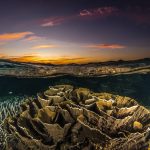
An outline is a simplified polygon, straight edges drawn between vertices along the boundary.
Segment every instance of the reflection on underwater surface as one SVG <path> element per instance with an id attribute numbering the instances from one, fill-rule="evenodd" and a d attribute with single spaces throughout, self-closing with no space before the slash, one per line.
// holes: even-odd
<path id="1" fill-rule="evenodd" d="M 94 91 L 95 92 L 106 92 L 120 95 L 124 96 L 128 96 L 135 99 L 143 105 L 148 106 L 150 106 L 150 75 L 148 74 L 134 74 L 130 75 L 122 75 L 116 76 L 96 77 L 80 77 L 70 76 L 68 75 L 56 77 L 46 78 L 26 78 L 6 77 L 0 77 L 0 101 L 5 101 L 7 97 L 8 96 L 13 98 L 17 96 L 20 96 L 20 101 L 24 95 L 29 96 L 33 96 L 37 94 L 39 92 L 45 90 L 50 86 L 60 84 L 70 84 L 76 87 L 83 87 L 88 88 Z"/>

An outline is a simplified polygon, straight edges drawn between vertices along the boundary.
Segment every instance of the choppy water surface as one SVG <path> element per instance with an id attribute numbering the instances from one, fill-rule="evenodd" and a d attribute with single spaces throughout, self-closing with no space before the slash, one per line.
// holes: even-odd
<path id="1" fill-rule="evenodd" d="M 132 75 L 122 75 L 118 76 L 100 77 L 90 77 L 92 78 L 83 77 L 65 76 L 49 78 L 25 78 L 5 77 L 0 77 L 0 103 L 7 101 L 7 103 L 11 103 L 17 99 L 17 103 L 27 96 L 33 96 L 37 93 L 44 90 L 48 88 L 48 86 L 59 84 L 71 84 L 77 87 L 85 87 L 90 89 L 96 92 L 107 92 L 117 94 L 124 96 L 128 96 L 135 99 L 142 104 L 146 106 L 150 106 L 150 75 L 148 74 L 136 74 Z"/>

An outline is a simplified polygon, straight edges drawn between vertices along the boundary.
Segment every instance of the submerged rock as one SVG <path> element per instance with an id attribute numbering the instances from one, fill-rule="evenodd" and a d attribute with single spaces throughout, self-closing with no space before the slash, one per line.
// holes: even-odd
<path id="1" fill-rule="evenodd" d="M 38 94 L 37 98 L 31 101 L 30 100 L 23 104 L 22 110 L 19 114 L 14 117 L 10 117 L 5 120 L 4 125 L 7 133 L 12 137 L 7 139 L 6 149 L 11 150 L 80 150 L 92 150 L 90 149 L 99 150 L 147 150 L 149 146 L 150 138 L 150 111 L 145 108 L 141 106 L 134 100 L 127 97 L 123 97 L 106 93 L 94 93 L 88 89 L 80 88 L 75 88 L 69 85 L 56 85 L 58 86 L 51 87 L 46 91 L 44 93 Z"/>

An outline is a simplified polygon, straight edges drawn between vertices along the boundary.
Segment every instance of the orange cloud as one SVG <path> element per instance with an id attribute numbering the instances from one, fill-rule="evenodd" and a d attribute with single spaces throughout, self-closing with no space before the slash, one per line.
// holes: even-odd
<path id="1" fill-rule="evenodd" d="M 31 32 L 19 32 L 17 33 L 10 33 L 0 34 L 0 41 L 14 40 L 22 39 L 23 38 L 29 35 L 35 34 Z"/>
<path id="2" fill-rule="evenodd" d="M 6 54 L 1 53 L 0 54 L 0 59 L 4 59 L 8 57 L 5 55 Z"/>
<path id="3" fill-rule="evenodd" d="M 94 45 L 89 45 L 85 47 L 89 48 L 102 49 L 121 49 L 126 47 L 124 45 L 116 44 L 92 44 Z"/>
<path id="4" fill-rule="evenodd" d="M 24 41 L 36 41 L 41 39 L 41 37 L 33 35 L 30 36 L 25 38 Z"/>
<path id="5" fill-rule="evenodd" d="M 56 47 L 56 45 L 50 44 L 46 45 L 40 45 L 34 46 L 30 49 L 41 49 L 54 48 Z"/>
<path id="6" fill-rule="evenodd" d="M 36 56 L 22 56 L 20 57 L 10 58 L 10 60 L 20 62 L 36 62 L 38 57 Z"/>
<path id="7" fill-rule="evenodd" d="M 82 63 L 86 63 L 91 61 L 91 58 L 77 57 L 54 57 L 53 59 L 50 57 L 41 57 L 37 55 L 27 55 L 25 56 L 10 58 L 11 61 L 20 62 L 32 63 L 36 63 L 51 64 L 49 63 L 56 64 L 64 64 L 77 63 L 81 64 Z"/>

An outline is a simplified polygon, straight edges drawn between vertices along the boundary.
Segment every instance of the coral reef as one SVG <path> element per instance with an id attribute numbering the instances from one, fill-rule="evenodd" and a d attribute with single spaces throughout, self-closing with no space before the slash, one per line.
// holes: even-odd
<path id="1" fill-rule="evenodd" d="M 13 117 L 7 117 L 3 124 L 8 135 L 10 135 L 7 139 L 6 145 L 6 149 L 11 150 L 80 150 L 92 150 L 90 149 L 99 150 L 147 150 L 149 146 L 150 134 L 150 111 L 140 105 L 134 100 L 128 97 L 124 97 L 116 95 L 105 93 L 94 93 L 88 89 L 82 88 L 75 88 L 69 85 L 58 85 L 50 88 L 46 91 L 37 95 L 37 98 L 24 102 L 21 106 L 21 112 Z"/>
<path id="2" fill-rule="evenodd" d="M 16 115 L 21 111 L 21 107 L 19 106 L 29 97 L 25 96 L 13 96 L 15 97 L 11 96 L 6 96 L 8 97 L 1 98 L 0 101 L 0 125 L 4 120 L 4 119 L 10 116 L 12 117 Z"/>
<path id="3" fill-rule="evenodd" d="M 8 117 L 13 117 L 17 115 L 17 114 L 21 112 L 21 107 L 20 107 L 23 102 L 29 97 L 25 96 L 3 96 L 5 97 L 1 97 L 0 100 L 0 150 L 4 149 L 6 145 L 8 135 L 6 131 L 5 133 L 4 127 L 4 123 L 3 125 L 4 120 Z M 32 98 L 31 96 L 30 100 Z"/>

